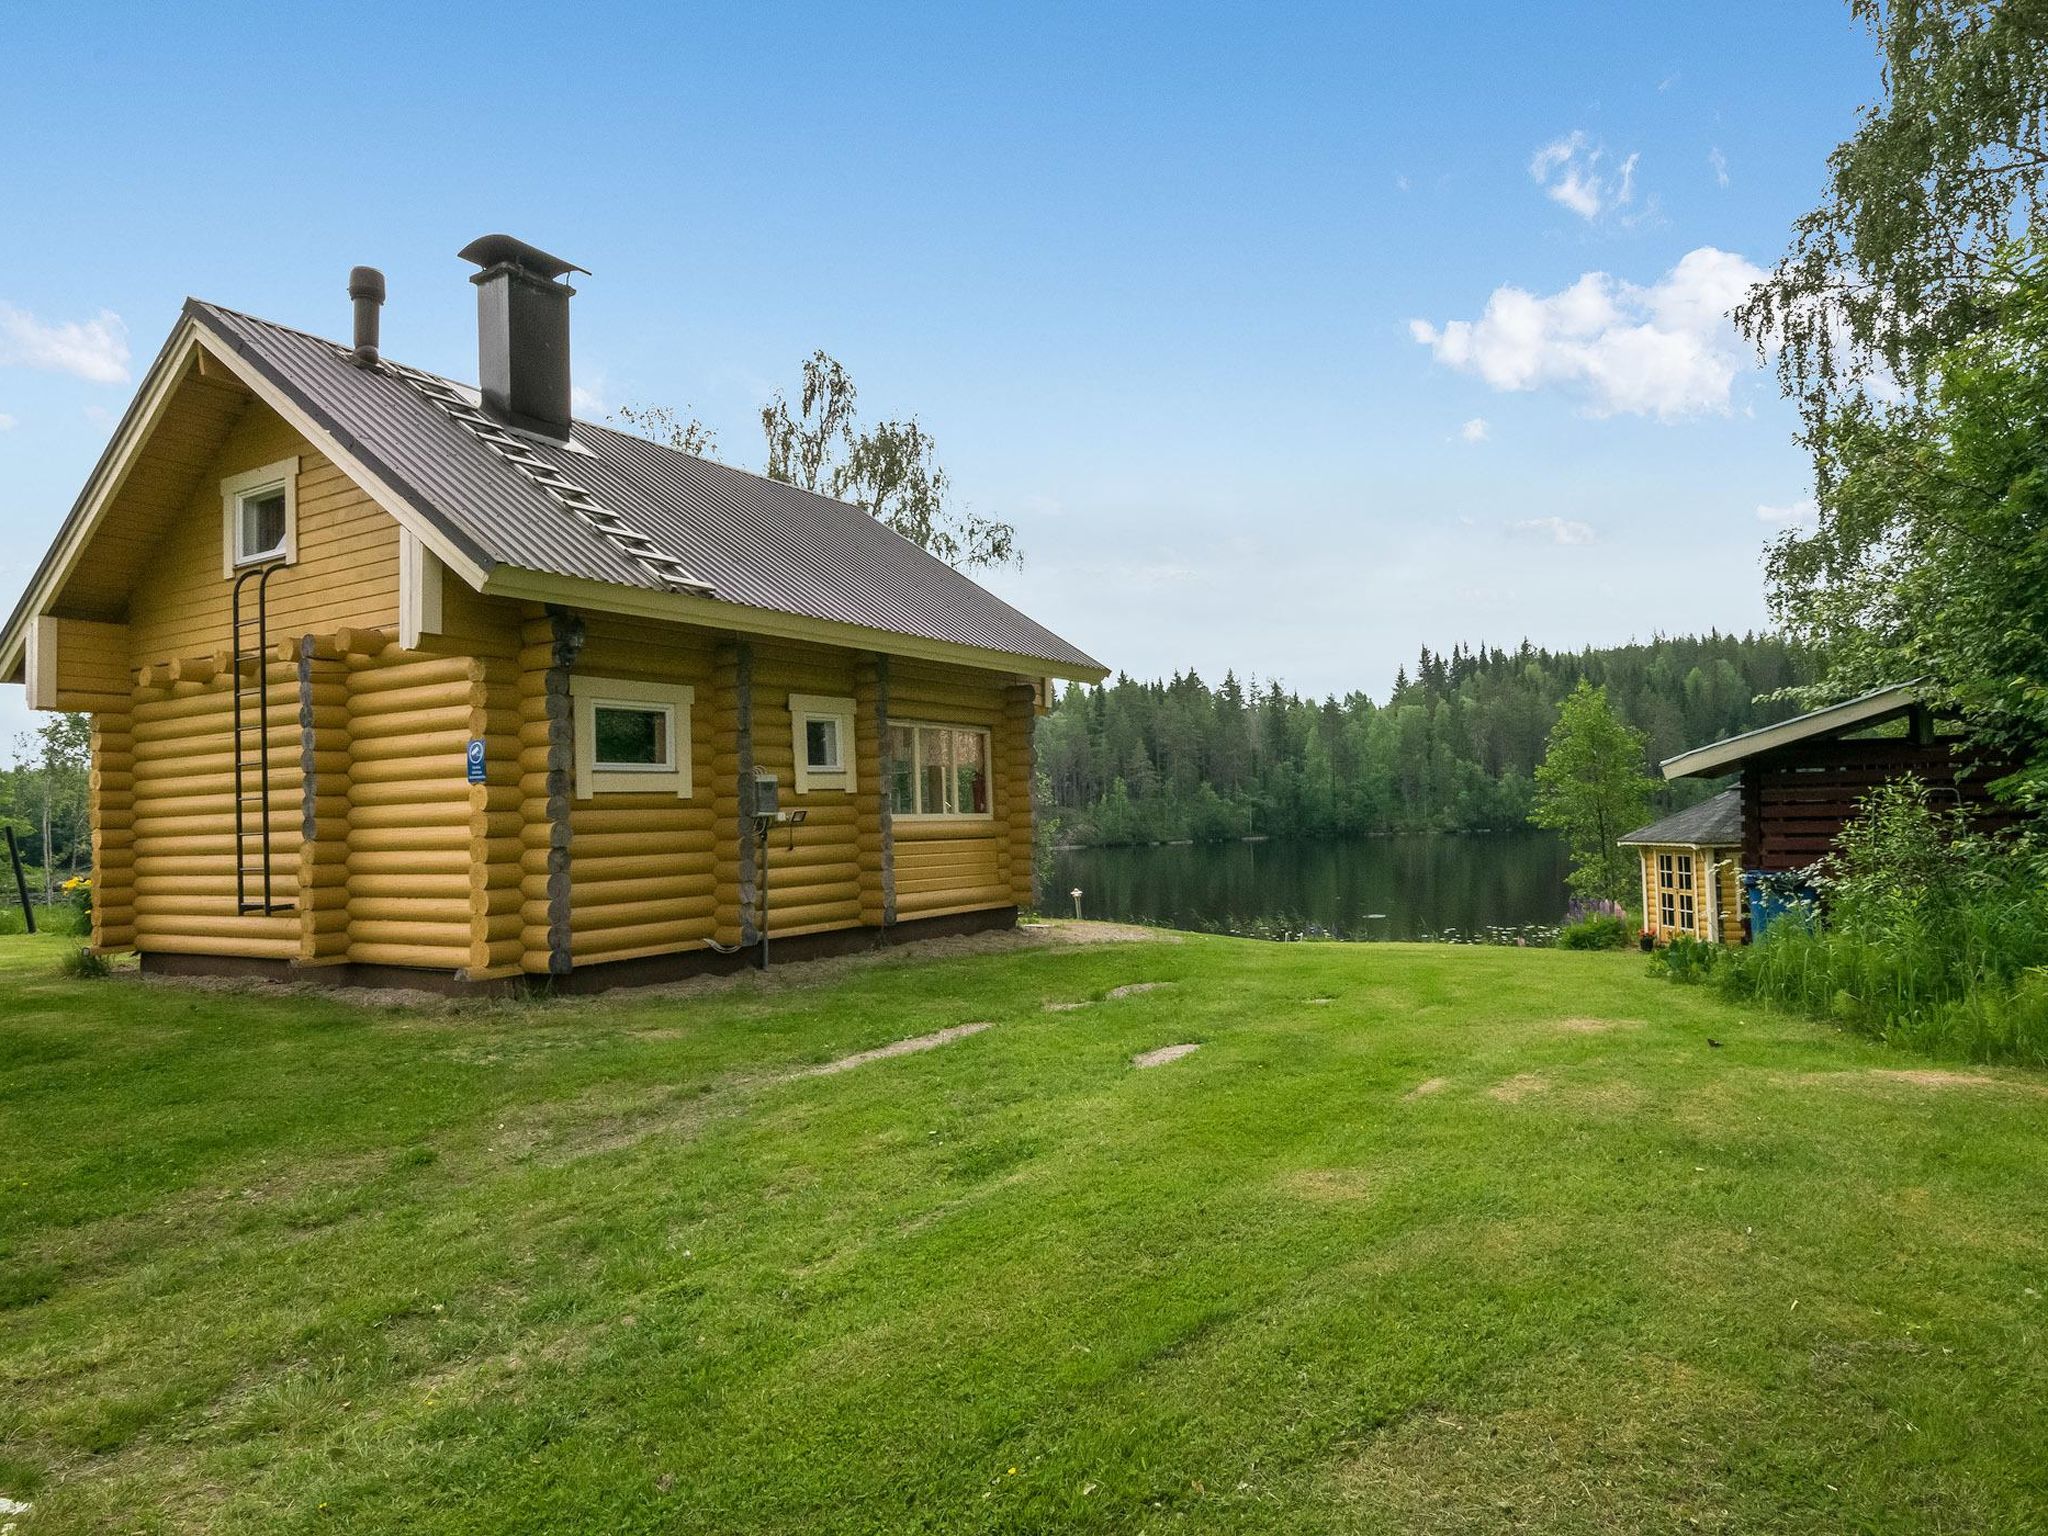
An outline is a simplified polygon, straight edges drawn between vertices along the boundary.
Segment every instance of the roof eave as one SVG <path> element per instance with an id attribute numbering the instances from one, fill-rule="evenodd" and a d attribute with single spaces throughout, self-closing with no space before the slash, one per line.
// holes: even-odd
<path id="1" fill-rule="evenodd" d="M 1109 671 L 1091 658 L 1044 657 L 986 648 L 694 595 L 499 565 L 480 589 L 486 594 L 690 624 L 698 627 L 798 640 L 1030 676 L 1100 683 Z"/>
<path id="2" fill-rule="evenodd" d="M 1718 775 L 1753 757 L 1804 741 L 1881 723 L 1902 716 L 1921 701 L 1925 679 L 1879 688 L 1853 699 L 1713 743 L 1664 760 L 1660 766 L 1665 780 Z"/>

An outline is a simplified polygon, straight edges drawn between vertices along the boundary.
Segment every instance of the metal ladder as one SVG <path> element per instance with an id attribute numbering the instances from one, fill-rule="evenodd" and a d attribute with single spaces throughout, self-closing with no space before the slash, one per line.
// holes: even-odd
<path id="1" fill-rule="evenodd" d="M 615 512 L 599 503 L 590 493 L 561 474 L 525 442 L 468 401 L 460 390 L 434 375 L 392 364 L 392 369 L 426 395 L 458 425 L 488 447 L 531 484 L 606 537 L 671 591 L 710 594 L 711 586 L 693 575 L 682 561 L 661 548 Z"/>
<path id="2" fill-rule="evenodd" d="M 238 912 L 269 914 L 290 909 L 290 904 L 274 901 L 268 732 L 268 693 L 267 584 L 272 575 L 284 567 L 280 561 L 246 569 L 236 577 L 231 594 L 231 684 L 236 884 Z M 254 615 L 244 612 L 244 588 L 255 581 Z M 260 899 L 252 896 L 252 878 L 260 877 Z M 252 793 L 249 788 L 249 772 L 254 769 L 258 788 Z M 249 814 L 252 804 L 257 808 L 253 819 Z"/>

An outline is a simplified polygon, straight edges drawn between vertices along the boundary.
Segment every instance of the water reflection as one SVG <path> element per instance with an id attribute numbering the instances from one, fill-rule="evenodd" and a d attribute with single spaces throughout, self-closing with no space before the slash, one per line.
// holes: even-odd
<path id="1" fill-rule="evenodd" d="M 1489 928 L 1555 924 L 1565 911 L 1567 861 L 1558 840 L 1545 832 L 1455 836 L 1420 836 L 1340 842 L 1280 842 L 1068 850 L 1056 854 L 1040 907 L 1049 912 L 1071 913 L 1070 888 L 1083 888 L 1083 913 L 1090 918 L 1155 922 L 1175 927 L 1276 936 L 1304 932 L 1346 939 L 1416 939 Z"/>

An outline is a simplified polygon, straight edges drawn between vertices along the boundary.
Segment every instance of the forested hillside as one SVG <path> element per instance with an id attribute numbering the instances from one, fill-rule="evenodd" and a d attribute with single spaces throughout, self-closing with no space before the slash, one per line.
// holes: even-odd
<path id="1" fill-rule="evenodd" d="M 1806 653 L 1778 636 L 1709 634 L 1576 653 L 1455 647 L 1448 655 L 1423 650 L 1413 671 L 1404 668 L 1384 705 L 1361 693 L 1316 701 L 1287 692 L 1278 682 L 1241 684 L 1232 672 L 1213 688 L 1191 672 L 1166 682 L 1138 682 L 1123 676 L 1101 688 L 1070 687 L 1038 725 L 1039 764 L 1056 841 L 1115 843 L 1178 839 L 1221 840 L 1248 835 L 1339 837 L 1402 831 L 1458 831 L 1522 827 L 1532 801 L 1533 775 L 1560 700 L 1583 678 L 1606 687 L 1617 713 L 1647 734 L 1651 760 L 1795 713 L 1791 704 L 1758 704 L 1759 696 L 1812 680 L 1816 669 Z M 1705 788 L 1684 783 L 1670 788 L 1671 805 L 1687 803 Z"/>

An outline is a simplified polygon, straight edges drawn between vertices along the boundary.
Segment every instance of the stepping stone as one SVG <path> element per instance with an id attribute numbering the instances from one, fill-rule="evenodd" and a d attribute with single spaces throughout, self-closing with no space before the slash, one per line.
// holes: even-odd
<path id="1" fill-rule="evenodd" d="M 1113 1000 L 1164 988 L 1171 987 L 1173 983 L 1156 981 L 1127 984 L 1112 989 L 1105 995 L 1108 999 Z"/>
<path id="2" fill-rule="evenodd" d="M 1173 1062 L 1191 1054 L 1201 1047 L 1196 1043 L 1180 1043 L 1166 1046 L 1134 1056 L 1130 1061 L 1134 1068 L 1145 1069 Z"/>

